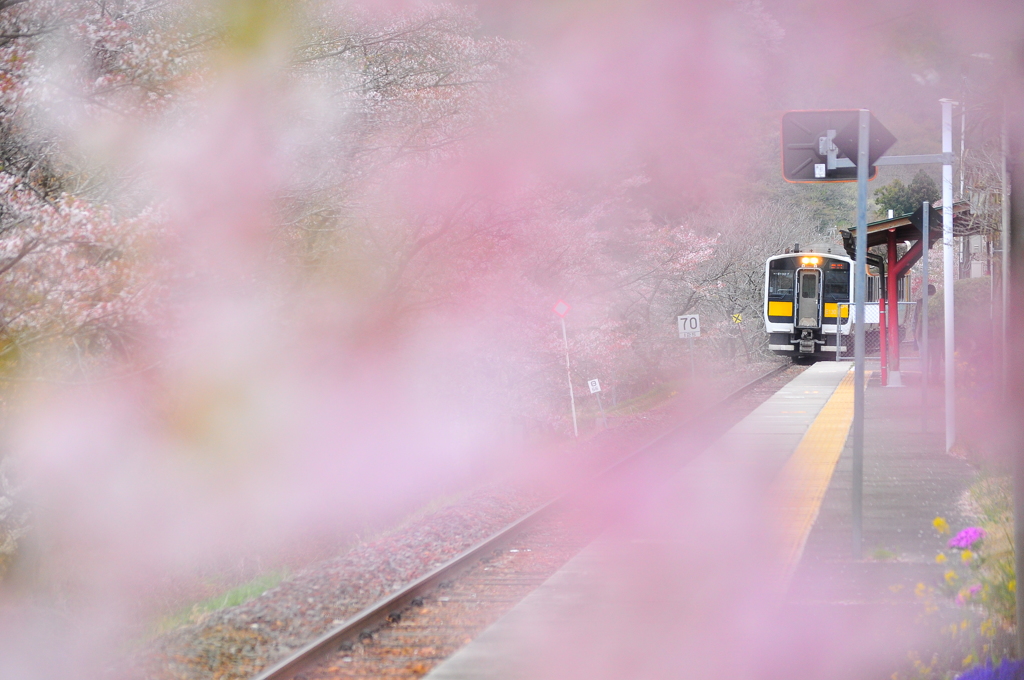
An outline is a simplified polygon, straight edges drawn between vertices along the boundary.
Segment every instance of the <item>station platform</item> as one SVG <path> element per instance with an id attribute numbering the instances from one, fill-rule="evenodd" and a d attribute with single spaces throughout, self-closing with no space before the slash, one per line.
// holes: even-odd
<path id="1" fill-rule="evenodd" d="M 851 362 L 821 362 L 805 370 L 649 495 L 635 500 L 620 521 L 480 636 L 427 675 L 430 680 L 614 678 L 889 678 L 913 651 L 924 653 L 937 636 L 921 619 L 920 584 L 941 582 L 943 567 L 933 559 L 944 542 L 935 535 L 931 520 L 942 515 L 954 526 L 962 522 L 957 501 L 974 476 L 969 464 L 945 454 L 937 416 L 930 432 L 922 431 L 920 392 L 909 387 L 884 387 L 869 379 L 866 397 L 862 557 L 853 557 L 851 513 L 851 447 L 847 436 L 853 416 L 853 374 Z"/>

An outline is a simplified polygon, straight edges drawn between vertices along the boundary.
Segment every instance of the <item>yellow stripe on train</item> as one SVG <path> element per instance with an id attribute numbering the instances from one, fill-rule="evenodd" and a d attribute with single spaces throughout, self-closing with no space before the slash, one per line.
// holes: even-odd
<path id="1" fill-rule="evenodd" d="M 824 317 L 829 318 L 833 318 L 837 317 L 837 313 L 838 303 L 825 303 L 823 313 Z M 849 304 L 843 304 L 842 315 L 844 319 L 849 318 Z"/>
<path id="2" fill-rule="evenodd" d="M 793 303 L 784 301 L 768 301 L 768 316 L 780 316 L 793 317 Z"/>

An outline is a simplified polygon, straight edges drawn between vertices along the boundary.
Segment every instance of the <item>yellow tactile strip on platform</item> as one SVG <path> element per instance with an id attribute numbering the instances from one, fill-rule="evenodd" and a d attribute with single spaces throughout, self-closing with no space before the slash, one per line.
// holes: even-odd
<path id="1" fill-rule="evenodd" d="M 854 397 L 854 373 L 852 367 L 821 410 L 780 472 L 775 484 L 775 496 L 780 510 L 782 549 L 786 575 L 791 574 L 801 557 L 807 538 L 816 519 L 824 496 L 844 446 L 853 417 Z"/>

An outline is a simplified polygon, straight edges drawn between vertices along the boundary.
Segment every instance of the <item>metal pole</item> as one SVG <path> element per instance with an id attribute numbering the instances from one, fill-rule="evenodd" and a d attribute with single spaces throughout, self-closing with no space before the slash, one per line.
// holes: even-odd
<path id="1" fill-rule="evenodd" d="M 955 328 L 954 305 L 954 267 L 953 214 L 953 170 L 951 162 L 943 164 L 943 181 L 942 194 L 944 277 L 943 287 L 944 309 L 945 407 L 945 448 L 948 452 L 953 446 L 956 438 L 955 419 L 956 412 L 955 397 L 955 353 L 954 332 Z M 942 141 L 944 153 L 952 153 L 952 107 L 955 102 L 947 99 L 942 99 Z"/>
<path id="2" fill-rule="evenodd" d="M 843 308 L 842 303 L 836 303 L 836 313 L 837 317 L 836 324 L 836 334 L 835 361 L 837 362 L 841 360 L 842 337 L 842 310 Z"/>
<path id="3" fill-rule="evenodd" d="M 1018 72 L 1013 75 L 1015 81 L 1009 89 L 1009 112 L 1013 113 L 1008 125 L 1007 159 L 1009 211 L 1009 239 L 1007 243 L 1009 254 L 1007 274 L 1011 284 L 1008 289 L 1008 337 L 1020 338 L 1024 331 L 1024 261 L 1024 177 L 1024 118 L 1021 114 L 1021 103 L 1024 97 L 1024 74 Z M 1018 583 L 1024 575 L 1024 423 L 1017 417 L 1024 399 L 1024 354 L 1007 350 L 1006 357 L 1009 376 L 1007 380 L 1007 410 L 1003 417 L 1007 420 L 1009 451 L 1013 466 L 1015 572 Z M 1018 657 L 1024 654 L 1024 598 L 1016 597 L 1017 640 Z"/>
<path id="4" fill-rule="evenodd" d="M 1011 225 L 1010 208 L 1011 204 L 1010 193 L 1010 185 L 1008 165 L 1009 147 L 1009 135 L 1007 125 L 1007 107 L 1004 100 L 1002 135 L 1002 175 L 1001 179 L 1002 193 L 1001 256 L 1001 319 L 1000 350 L 1002 385 L 1004 399 L 1008 393 L 1008 316 L 1010 287 L 1010 247 L 1011 239 L 1010 235 Z"/>
<path id="5" fill-rule="evenodd" d="M 574 436 L 578 438 L 578 432 L 577 415 L 575 407 L 574 397 L 569 359 L 569 352 L 565 322 L 562 316 L 561 322 L 566 353 L 566 358 L 567 372 L 573 420 Z"/>
<path id="6" fill-rule="evenodd" d="M 929 285 L 930 279 L 929 270 L 930 232 L 930 202 L 922 202 L 922 275 L 923 279 L 921 308 L 918 317 L 922 324 L 920 353 L 922 396 L 922 428 L 926 433 L 928 429 L 928 396 L 929 374 L 930 369 L 928 340 L 929 324 Z"/>
<path id="7" fill-rule="evenodd" d="M 695 376 L 694 349 L 694 344 L 692 336 L 688 338 L 689 352 L 691 371 L 691 382 Z"/>
<path id="8" fill-rule="evenodd" d="M 965 147 L 966 115 L 966 103 L 961 108 L 960 154 L 958 166 L 959 166 L 959 195 L 962 200 L 964 191 L 964 169 Z"/>
<path id="9" fill-rule="evenodd" d="M 866 268 L 867 234 L 867 194 L 870 115 L 869 111 L 862 109 L 859 113 L 859 129 L 857 167 L 857 224 L 856 235 L 855 312 L 855 361 L 852 484 L 852 517 L 853 535 L 852 540 L 853 558 L 859 560 L 862 555 L 862 505 L 863 483 L 864 414 L 865 406 L 864 382 L 865 336 L 865 292 L 867 283 Z"/>

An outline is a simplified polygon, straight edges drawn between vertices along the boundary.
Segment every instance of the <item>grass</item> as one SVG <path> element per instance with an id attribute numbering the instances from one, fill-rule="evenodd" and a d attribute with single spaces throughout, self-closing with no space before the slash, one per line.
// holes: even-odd
<path id="1" fill-rule="evenodd" d="M 618 416 L 631 415 L 646 412 L 660 405 L 678 393 L 673 383 L 663 383 L 644 394 L 627 401 L 621 402 L 612 409 L 605 409 L 608 416 Z"/>
<path id="2" fill-rule="evenodd" d="M 215 596 L 186 606 L 173 613 L 159 619 L 150 629 L 146 639 L 150 639 L 177 628 L 198 623 L 210 613 L 243 604 L 276 587 L 291 575 L 289 569 L 285 567 L 267 572 Z M 359 543 L 376 539 L 401 530 L 435 512 L 458 502 L 470 494 L 472 489 L 439 496 L 395 521 L 366 524 L 361 531 L 353 533 L 349 541 L 340 545 L 339 550 Z"/>
<path id="3" fill-rule="evenodd" d="M 156 623 L 151 633 L 152 638 L 179 627 L 196 623 L 212 612 L 242 604 L 255 598 L 278 585 L 290 575 L 287 569 L 279 569 L 261 575 L 251 580 L 214 597 L 191 605 L 161 619 Z"/>
<path id="4" fill-rule="evenodd" d="M 876 548 L 872 554 L 872 559 L 879 561 L 887 561 L 892 560 L 896 558 L 896 554 L 888 549 L 882 548 Z"/>

